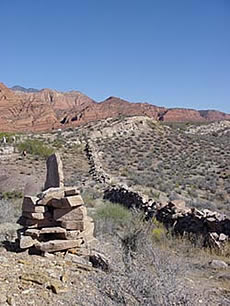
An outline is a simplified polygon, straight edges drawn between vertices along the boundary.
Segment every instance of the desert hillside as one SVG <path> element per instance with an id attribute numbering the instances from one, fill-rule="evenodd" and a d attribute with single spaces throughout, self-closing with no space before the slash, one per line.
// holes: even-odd
<path id="1" fill-rule="evenodd" d="M 57 305 L 136 305 L 229 305 L 230 298 L 229 279 L 229 253 L 230 177 L 229 160 L 230 154 L 229 141 L 230 125 L 228 120 L 201 124 L 165 122 L 154 120 L 146 116 L 118 117 L 89 122 L 80 126 L 43 133 L 2 133 L 1 138 L 7 142 L 0 145 L 0 240 L 1 277 L 4 281 L 1 288 L 0 301 L 8 305 L 29 305 L 32 300 L 35 305 L 45 305 L 49 303 Z M 40 194 L 43 189 L 46 176 L 46 159 L 52 152 L 58 152 L 63 162 L 64 184 L 78 189 L 83 199 L 89 215 L 95 222 L 94 234 L 97 240 L 93 250 L 101 254 L 100 260 L 95 263 L 90 256 L 81 256 L 75 248 L 66 251 L 46 252 L 42 256 L 18 249 L 17 231 L 21 228 L 17 221 L 21 215 L 23 196 Z M 16 96 L 10 91 L 6 94 L 14 100 Z M 33 227 L 25 230 L 33 233 L 37 230 Z M 21 155 L 26 150 L 27 156 Z M 38 230 L 44 232 L 45 228 Z"/>

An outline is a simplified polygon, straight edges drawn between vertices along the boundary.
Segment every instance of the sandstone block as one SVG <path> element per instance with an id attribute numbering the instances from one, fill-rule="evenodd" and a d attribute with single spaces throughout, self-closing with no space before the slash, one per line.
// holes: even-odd
<path id="1" fill-rule="evenodd" d="M 60 200 L 65 197 L 65 193 L 70 191 L 70 192 L 74 189 L 77 193 L 76 188 L 72 187 L 57 187 L 55 188 L 50 188 L 44 191 L 38 195 L 40 200 L 39 200 L 37 204 L 42 205 L 51 205 L 52 207 L 52 202 L 54 202 Z M 70 197 L 72 197 L 71 195 Z M 71 199 L 70 200 L 71 202 Z"/>
<path id="2" fill-rule="evenodd" d="M 36 246 L 40 251 L 49 252 L 53 252 L 65 250 L 71 248 L 79 247 L 81 244 L 81 239 L 77 240 L 54 240 L 46 242 L 42 242 Z"/>
<path id="3" fill-rule="evenodd" d="M 62 227 L 68 230 L 78 230 L 82 231 L 85 230 L 85 222 L 81 221 L 62 221 L 61 224 Z"/>
<path id="4" fill-rule="evenodd" d="M 57 153 L 55 153 L 48 157 L 46 165 L 47 167 L 47 172 L 45 185 L 45 189 L 47 189 L 51 187 L 63 187 L 64 185 L 64 178 L 62 162 L 59 154 Z"/>
<path id="5" fill-rule="evenodd" d="M 59 224 L 56 221 L 51 218 L 40 220 L 31 219 L 23 217 L 21 218 L 20 219 L 20 224 L 26 227 L 32 228 L 36 228 L 49 227 L 56 226 Z"/>
<path id="6" fill-rule="evenodd" d="M 21 249 L 25 249 L 33 246 L 35 242 L 32 237 L 28 236 L 21 236 L 20 239 L 20 247 Z"/>
<path id="7" fill-rule="evenodd" d="M 83 206 L 79 206 L 81 207 L 71 208 L 55 209 L 53 213 L 53 216 L 56 221 L 80 221 L 84 219 L 87 215 L 87 212 L 86 207 Z"/>
<path id="8" fill-rule="evenodd" d="M 24 211 L 30 212 L 34 212 L 35 210 L 36 203 L 38 202 L 39 198 L 31 196 L 25 196 L 23 200 L 22 209 Z"/>
<path id="9" fill-rule="evenodd" d="M 33 238 L 38 238 L 40 233 L 40 230 L 36 229 L 28 229 L 25 231 L 25 235 L 27 236 L 31 236 Z"/>
<path id="10" fill-rule="evenodd" d="M 71 188 L 73 189 L 65 190 L 64 195 L 66 197 L 78 195 L 80 194 L 79 190 L 75 189 L 77 188 Z"/>
<path id="11" fill-rule="evenodd" d="M 48 228 L 43 228 L 40 230 L 40 234 L 55 234 L 64 233 L 65 235 L 66 231 L 64 228 L 58 227 L 46 227 Z"/>
<path id="12" fill-rule="evenodd" d="M 84 221 L 61 221 L 61 225 L 62 227 L 67 229 L 70 230 L 80 230 L 81 232 L 86 230 L 89 225 L 89 223 L 93 222 L 92 221 L 92 218 L 88 217 L 86 217 Z"/>
<path id="13" fill-rule="evenodd" d="M 51 205 L 51 202 L 53 199 L 62 200 L 60 199 L 64 197 L 64 189 L 62 188 L 50 188 L 39 194 L 40 201 L 39 199 L 38 204 L 41 205 Z"/>
<path id="14" fill-rule="evenodd" d="M 74 207 L 79 206 L 84 204 L 82 197 L 80 195 L 77 195 L 73 196 L 69 196 L 62 199 L 63 208 L 64 207 Z"/>
<path id="15" fill-rule="evenodd" d="M 34 212 L 27 212 L 23 211 L 22 214 L 23 217 L 30 219 L 39 220 L 43 220 L 49 218 L 51 218 L 51 214 L 48 212 L 42 213 L 36 212 L 32 213 Z"/>

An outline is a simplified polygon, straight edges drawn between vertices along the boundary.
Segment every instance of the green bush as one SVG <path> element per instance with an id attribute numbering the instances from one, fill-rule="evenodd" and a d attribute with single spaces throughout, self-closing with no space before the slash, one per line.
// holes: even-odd
<path id="1" fill-rule="evenodd" d="M 35 140 L 29 139 L 19 144 L 18 143 L 18 148 L 19 152 L 21 152 L 26 151 L 26 152 L 36 156 L 40 156 L 41 157 L 46 158 L 50 155 L 54 153 L 54 149 L 45 144 L 41 141 L 39 140 Z"/>
<path id="2" fill-rule="evenodd" d="M 105 201 L 103 206 L 98 208 L 96 212 L 96 218 L 98 219 L 102 219 L 108 221 L 108 220 L 119 225 L 123 225 L 130 221 L 132 217 L 132 213 L 126 208 L 123 206 L 119 204 L 116 204 Z"/>
<path id="3" fill-rule="evenodd" d="M 14 133 L 4 132 L 0 132 L 0 141 L 4 136 L 6 139 L 7 143 L 12 143 L 13 141 L 13 137 L 16 137 Z"/>
<path id="4" fill-rule="evenodd" d="M 7 191 L 2 193 L 1 196 L 2 198 L 6 200 L 19 198 L 23 198 L 23 193 L 21 191 L 17 191 L 13 190 L 15 191 Z"/>

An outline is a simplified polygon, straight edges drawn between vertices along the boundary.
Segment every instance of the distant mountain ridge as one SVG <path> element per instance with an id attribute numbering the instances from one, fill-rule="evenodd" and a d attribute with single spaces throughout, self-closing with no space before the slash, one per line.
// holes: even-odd
<path id="1" fill-rule="evenodd" d="M 10 88 L 10 89 L 14 91 L 18 91 L 30 93 L 37 92 L 41 91 L 40 90 L 33 88 L 27 88 L 17 85 L 14 86 Z"/>
<path id="2" fill-rule="evenodd" d="M 146 116 L 159 121 L 196 122 L 222 120 L 230 120 L 230 114 L 226 114 L 215 110 L 208 110 L 200 111 L 192 109 L 174 108 L 159 107 L 148 103 L 134 103 L 115 97 L 110 97 L 101 102 L 96 102 L 89 97 L 78 91 L 60 92 L 50 89 L 44 89 L 40 90 L 34 89 L 29 89 L 19 86 L 14 86 L 13 90 L 8 88 L 2 83 L 0 83 L 0 131 L 46 131 L 54 129 L 78 126 L 92 121 L 123 116 Z"/>

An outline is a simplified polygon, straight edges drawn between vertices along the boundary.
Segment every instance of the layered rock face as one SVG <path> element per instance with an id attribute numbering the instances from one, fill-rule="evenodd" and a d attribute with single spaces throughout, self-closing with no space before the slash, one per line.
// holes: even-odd
<path id="1" fill-rule="evenodd" d="M 84 95 L 79 92 L 60 93 L 56 91 L 45 89 L 38 92 L 27 93 L 18 91 L 13 91 L 7 88 L 4 84 L 0 83 L 0 131 L 43 131 L 56 129 L 64 126 L 61 122 L 66 115 L 66 112 L 80 111 L 90 104 L 94 104 L 93 100 Z"/>
<path id="2" fill-rule="evenodd" d="M 160 107 L 146 103 L 132 103 L 115 97 L 111 97 L 102 102 L 97 103 L 85 95 L 77 91 L 72 91 L 64 93 L 53 90 L 45 89 L 38 91 L 27 92 L 18 90 L 14 91 L 7 88 L 4 84 L 0 83 L 0 130 L 5 131 L 45 131 L 53 129 L 62 128 L 81 125 L 92 121 L 123 116 L 147 116 L 154 119 L 164 121 L 206 121 L 230 119 L 230 115 L 216 111 L 200 111 L 189 109 L 168 109 L 164 107 Z"/>

